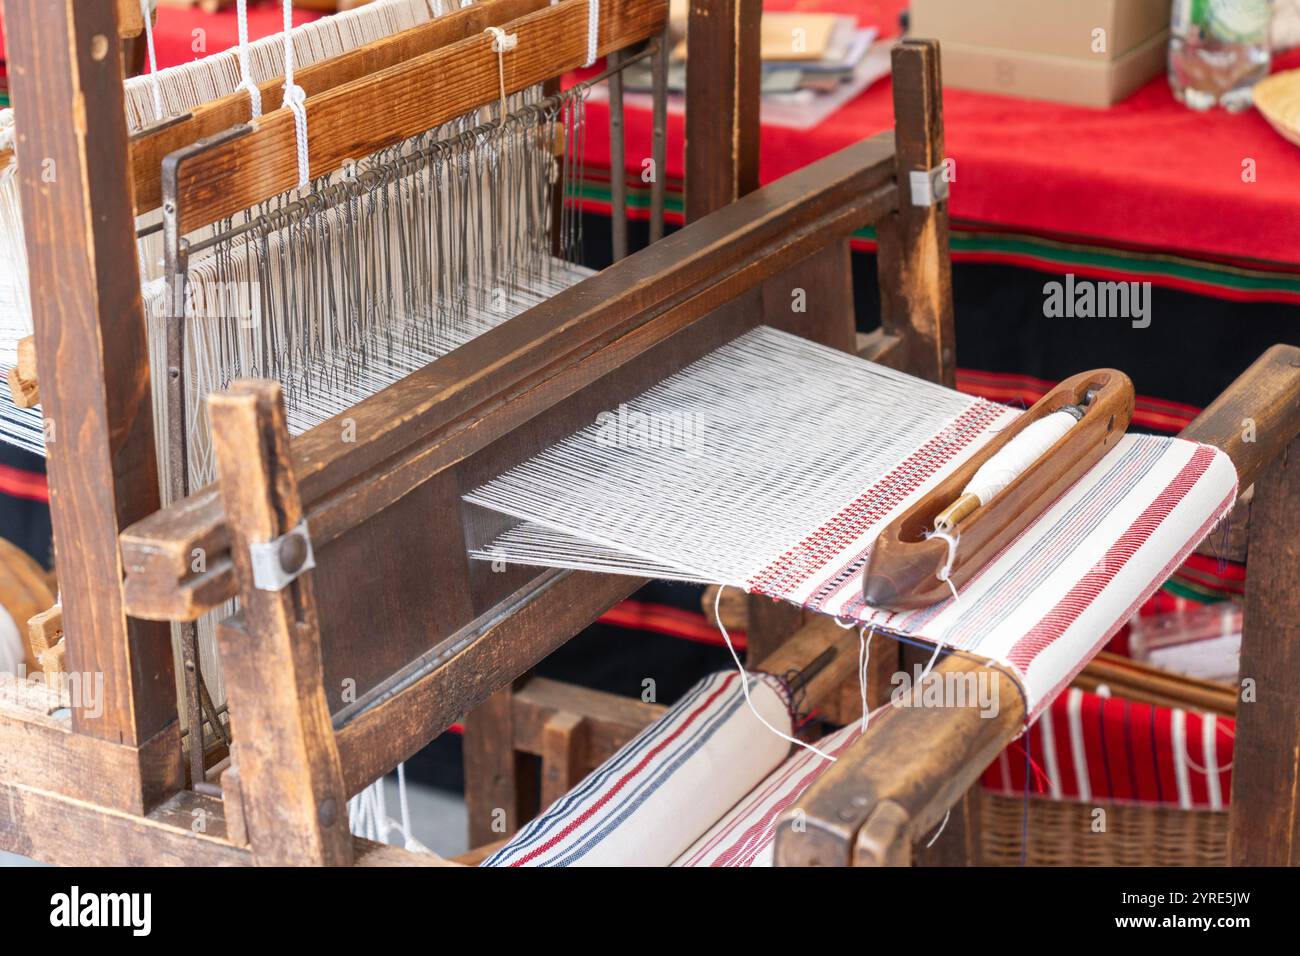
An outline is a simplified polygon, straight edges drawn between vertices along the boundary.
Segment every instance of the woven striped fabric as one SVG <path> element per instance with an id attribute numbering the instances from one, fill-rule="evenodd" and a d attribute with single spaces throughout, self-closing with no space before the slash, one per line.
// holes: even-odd
<path id="1" fill-rule="evenodd" d="M 932 477 L 917 485 L 917 463 L 909 458 L 871 485 L 831 519 L 748 582 L 747 589 L 803 605 L 810 610 L 870 625 L 886 632 L 972 653 L 1008 667 L 1018 678 L 1026 694 L 1030 719 L 1034 718 L 1179 565 L 1233 505 L 1238 487 L 1232 459 L 1217 449 L 1184 440 L 1140 435 L 1126 435 L 1109 454 L 963 586 L 959 597 L 922 609 L 898 613 L 867 608 L 862 598 L 862 577 L 875 537 L 898 514 L 968 455 L 962 435 L 973 428 L 987 435 L 977 404 L 913 456 L 928 462 Z"/>
<path id="2" fill-rule="evenodd" d="M 790 745 L 763 726 L 745 704 L 739 672 L 716 673 L 704 679 L 669 710 L 525 828 L 503 848 L 484 862 L 483 866 L 667 866 L 785 759 Z M 784 683 L 769 675 L 750 675 L 749 697 L 767 722 L 788 735 L 793 729 Z"/>
<path id="3" fill-rule="evenodd" d="M 1118 802 L 1203 810 L 1225 810 L 1229 801 L 1235 721 L 1230 717 L 1135 702 L 1071 688 L 1046 709 L 1027 735 L 990 765 L 981 781 L 986 788 L 1005 795 L 1024 795 L 1027 774 L 1031 793 L 1062 800 Z"/>
<path id="4" fill-rule="evenodd" d="M 751 791 L 672 864 L 676 866 L 705 867 L 760 867 L 772 865 L 776 825 L 782 813 L 791 807 L 807 788 L 830 766 L 830 762 L 806 749 L 799 749 Z M 838 758 L 860 735 L 860 724 L 855 722 L 822 738 L 817 744 L 818 749 Z"/>

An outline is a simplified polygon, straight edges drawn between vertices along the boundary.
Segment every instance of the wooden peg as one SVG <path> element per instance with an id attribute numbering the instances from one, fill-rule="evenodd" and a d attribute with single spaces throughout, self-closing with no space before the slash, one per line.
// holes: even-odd
<path id="1" fill-rule="evenodd" d="M 144 30 L 143 15 L 140 0 L 118 0 L 117 5 L 118 14 L 117 19 L 119 37 L 124 40 L 139 36 Z"/>
<path id="2" fill-rule="evenodd" d="M 54 605 L 46 610 L 32 616 L 27 621 L 28 639 L 32 655 L 46 677 L 46 681 L 49 686 L 57 686 L 60 674 L 66 673 L 66 644 L 64 640 L 62 609 L 61 605 Z"/>
<path id="3" fill-rule="evenodd" d="M 30 408 L 36 406 L 40 401 L 36 363 L 36 353 L 34 336 L 27 336 L 17 342 L 17 364 L 8 372 L 8 383 L 15 404 L 22 408 Z"/>

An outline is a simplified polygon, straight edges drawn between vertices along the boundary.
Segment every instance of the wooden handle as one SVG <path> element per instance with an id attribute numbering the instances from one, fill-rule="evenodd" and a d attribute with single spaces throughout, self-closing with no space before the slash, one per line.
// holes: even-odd
<path id="1" fill-rule="evenodd" d="M 961 521 L 959 542 L 949 578 L 958 588 L 1014 538 L 1057 497 L 1078 480 L 1122 437 L 1132 416 L 1134 401 L 1133 385 L 1126 375 L 1111 368 L 1077 374 L 1061 382 L 984 448 L 885 528 L 874 545 L 864 580 L 864 599 L 874 607 L 911 608 L 928 606 L 949 596 L 947 584 L 938 578 L 949 557 L 947 542 L 926 537 L 937 516 L 956 502 L 977 470 L 1031 424 L 1063 407 L 1082 404 L 1090 391 L 1094 394 L 1081 421 L 988 503 L 974 510 Z"/>

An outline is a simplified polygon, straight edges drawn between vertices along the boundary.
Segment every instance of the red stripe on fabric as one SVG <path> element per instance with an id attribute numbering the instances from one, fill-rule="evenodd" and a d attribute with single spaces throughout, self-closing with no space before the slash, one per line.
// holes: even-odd
<path id="1" fill-rule="evenodd" d="M 1106 769 L 1105 759 L 1103 754 L 1104 742 L 1099 731 L 1103 700 L 1095 694 L 1084 694 L 1082 698 L 1081 714 L 1082 730 L 1081 738 L 1084 750 L 1084 760 L 1087 770 L 1092 799 L 1112 797 L 1109 776 Z"/>
<path id="2" fill-rule="evenodd" d="M 578 815 L 556 834 L 509 865 L 513 867 L 521 866 L 553 848 L 589 819 L 632 780 L 641 773 L 654 757 L 674 741 L 712 705 L 739 674 L 730 673 L 713 693 L 700 703 L 680 725 L 652 748 L 630 769 L 584 811 Z"/>
<path id="3" fill-rule="evenodd" d="M 1153 708 L 1155 739 L 1155 750 L 1157 757 L 1157 773 L 1162 801 L 1173 806 L 1178 805 L 1178 796 L 1179 792 L 1174 760 L 1173 743 L 1173 709 L 1164 707 Z"/>
<path id="4" fill-rule="evenodd" d="M 0 494 L 22 499 L 49 502 L 48 485 L 44 475 L 26 471 L 12 466 L 0 464 Z"/>
<path id="5" fill-rule="evenodd" d="M 739 860 L 747 864 L 752 862 L 773 837 L 775 833 L 768 833 L 768 840 L 761 839 L 762 835 L 772 827 L 777 816 L 795 802 L 798 798 L 825 770 L 831 764 L 811 754 L 815 763 L 798 782 L 795 789 L 768 808 L 762 817 L 745 829 L 738 840 L 725 850 L 711 865 L 717 867 L 727 866 L 734 860 Z M 831 756 L 838 757 L 858 738 L 853 735 L 832 752 Z"/>
<path id="6" fill-rule="evenodd" d="M 693 612 L 665 605 L 627 600 L 609 610 L 598 619 L 600 623 L 612 626 L 661 634 L 711 646 L 726 646 L 721 634 L 711 619 L 699 612 Z M 736 650 L 741 651 L 747 649 L 747 635 L 745 631 L 729 632 Z"/>
<path id="7" fill-rule="evenodd" d="M 1187 761 L 1189 792 L 1193 806 L 1209 806 L 1209 788 L 1206 773 L 1208 769 L 1204 755 L 1205 751 L 1203 742 L 1204 726 L 1204 718 L 1199 712 L 1187 711 L 1185 721 L 1185 754 Z"/>
<path id="8" fill-rule="evenodd" d="M 1051 707 L 1053 733 L 1058 769 L 1058 775 L 1062 794 L 1077 797 L 1079 793 L 1079 779 L 1075 766 L 1071 738 L 1068 701 L 1073 690 L 1058 697 Z"/>
<path id="9" fill-rule="evenodd" d="M 1159 495 L 1108 549 L 1103 559 L 1092 567 L 1051 610 L 1011 648 L 1007 660 L 1025 673 L 1040 653 L 1053 643 L 1093 602 L 1172 511 L 1183 499 L 1212 463 L 1215 453 L 1213 449 L 1203 446 L 1197 448 L 1189 461 Z"/>
<path id="10" fill-rule="evenodd" d="M 1136 793 L 1132 760 L 1132 749 L 1128 721 L 1130 702 L 1121 698 L 1112 697 L 1107 699 L 1103 707 L 1103 725 L 1108 764 L 1114 797 L 1121 800 L 1133 800 Z"/>
<path id="11" fill-rule="evenodd" d="M 1133 796 L 1136 801 L 1151 803 L 1159 802 L 1157 775 L 1158 754 L 1154 751 L 1151 736 L 1152 706 L 1144 703 L 1130 702 L 1127 713 L 1126 728 L 1132 748 L 1133 768 Z"/>
<path id="12" fill-rule="evenodd" d="M 835 516 L 773 561 L 746 584 L 746 589 L 780 598 L 788 595 L 825 567 L 826 562 L 834 557 L 913 493 L 928 479 L 983 433 L 1005 411 L 1000 406 L 978 401 L 918 449 L 889 471 Z"/>
<path id="13" fill-rule="evenodd" d="M 1233 757 L 1235 750 L 1235 718 L 1220 716 L 1217 718 L 1218 730 L 1216 737 L 1216 750 L 1218 757 L 1218 764 L 1220 768 L 1221 794 L 1223 803 L 1226 807 L 1230 802 Z"/>
<path id="14" fill-rule="evenodd" d="M 1104 632 L 1104 636 L 1083 654 L 1076 665 L 1041 698 L 1045 701 L 1050 701 L 1082 671 L 1087 661 L 1091 659 L 1138 609 L 1144 603 L 1144 599 L 1137 599 L 1124 609 Z M 1172 557 L 1153 579 L 1164 581 L 1187 556 L 1195 545 L 1207 535 L 1214 524 L 1229 512 L 1237 497 L 1237 485 L 1234 480 L 1233 488 L 1190 538 L 1188 543 Z M 1037 704 L 1030 716 L 1031 721 L 1043 705 Z"/>

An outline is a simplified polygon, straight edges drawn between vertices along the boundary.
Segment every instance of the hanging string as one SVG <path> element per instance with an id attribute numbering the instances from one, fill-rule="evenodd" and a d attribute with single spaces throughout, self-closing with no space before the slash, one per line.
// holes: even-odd
<path id="1" fill-rule="evenodd" d="M 939 827 L 930 839 L 926 844 L 927 849 L 933 846 L 944 831 L 949 821 L 951 813 L 951 807 L 949 807 Z"/>
<path id="2" fill-rule="evenodd" d="M 151 10 L 151 0 L 140 0 L 140 5 L 146 37 L 147 50 L 150 68 L 150 82 L 155 110 L 155 121 L 162 120 L 165 115 L 162 96 L 153 30 Z"/>
<path id="3" fill-rule="evenodd" d="M 735 649 L 729 634 L 721 618 L 721 601 L 726 585 L 720 585 L 715 598 L 715 616 L 716 622 L 725 643 L 732 656 L 741 676 L 741 687 L 746 703 L 754 717 L 776 736 L 790 743 L 795 744 L 829 761 L 835 761 L 836 757 L 826 753 L 811 744 L 784 733 L 768 722 L 756 708 L 750 697 L 748 675 Z"/>
<path id="4" fill-rule="evenodd" d="M 590 67 L 597 60 L 600 11 L 599 0 L 588 0 L 588 48 L 585 66 Z"/>
<path id="5" fill-rule="evenodd" d="M 869 719 L 868 700 L 868 673 L 870 649 L 869 645 L 868 626 L 864 625 L 859 628 L 860 647 L 858 672 L 860 696 L 862 711 L 860 722 L 860 732 L 865 733 L 868 728 Z M 874 637 L 874 627 L 870 627 L 870 637 Z"/>
<path id="6" fill-rule="evenodd" d="M 308 137 L 305 90 L 294 82 L 294 54 L 292 30 L 292 0 L 283 0 L 284 22 L 284 103 L 294 114 L 297 159 L 300 189 L 309 183 Z"/>
<path id="7" fill-rule="evenodd" d="M 936 576 L 940 581 L 948 585 L 953 597 L 954 605 L 960 607 L 960 601 L 957 589 L 950 577 L 955 561 L 957 544 L 960 538 L 941 530 L 936 530 L 926 534 L 927 538 L 937 538 L 944 541 L 947 546 L 947 557 L 945 563 Z"/>
<path id="8" fill-rule="evenodd" d="M 507 33 L 500 27 L 487 27 L 485 32 L 492 36 L 492 49 L 497 54 L 498 64 L 500 104 L 499 123 L 504 126 L 508 112 L 506 88 L 504 74 L 504 54 L 517 48 L 518 44 L 517 34 Z"/>
<path id="9" fill-rule="evenodd" d="M 241 80 L 236 89 L 243 89 L 248 92 L 250 99 L 250 117 L 254 122 L 262 116 L 262 108 L 260 88 L 252 79 L 250 71 L 248 22 L 247 15 L 247 0 L 237 0 L 238 42 L 238 55 Z"/>

